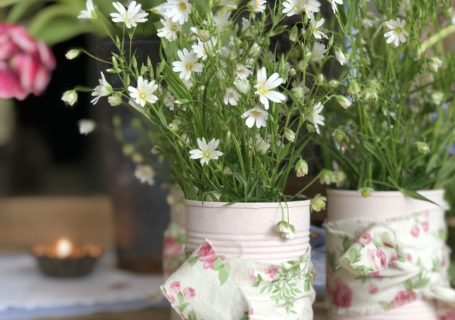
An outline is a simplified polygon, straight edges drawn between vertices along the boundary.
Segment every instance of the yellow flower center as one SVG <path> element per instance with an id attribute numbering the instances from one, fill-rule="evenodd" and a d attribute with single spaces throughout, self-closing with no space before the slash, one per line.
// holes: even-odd
<path id="1" fill-rule="evenodd" d="M 170 27 L 171 31 L 176 32 L 178 31 L 178 28 L 176 24 L 172 24 L 171 29 Z"/>
<path id="2" fill-rule="evenodd" d="M 144 92 L 140 92 L 139 97 L 143 100 L 147 99 L 146 98 L 146 94 Z"/>
<path id="3" fill-rule="evenodd" d="M 210 154 L 207 150 L 203 152 L 203 158 L 210 158 Z"/>
<path id="4" fill-rule="evenodd" d="M 185 69 L 188 71 L 192 71 L 193 69 L 193 64 L 192 62 L 188 62 L 187 64 L 186 62 Z"/>
<path id="5" fill-rule="evenodd" d="M 255 118 L 259 118 L 261 116 L 261 112 L 259 111 L 252 111 L 251 114 L 252 117 Z"/>
<path id="6" fill-rule="evenodd" d="M 180 11 L 185 12 L 183 11 L 187 11 L 187 6 L 186 2 L 182 2 L 184 1 L 180 2 L 178 6 Z"/>

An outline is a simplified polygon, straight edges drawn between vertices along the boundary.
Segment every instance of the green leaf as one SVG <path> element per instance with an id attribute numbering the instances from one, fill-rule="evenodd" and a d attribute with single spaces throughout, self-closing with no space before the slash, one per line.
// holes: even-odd
<path id="1" fill-rule="evenodd" d="M 187 262 L 190 266 L 194 266 L 197 262 L 198 261 L 198 257 L 194 256 L 189 257 L 186 261 L 187 261 Z"/>
<path id="2" fill-rule="evenodd" d="M 219 269 L 218 273 L 218 277 L 221 285 L 224 285 L 229 278 L 229 273 L 224 267 L 220 269 Z"/>
<path id="3" fill-rule="evenodd" d="M 406 280 L 408 281 L 405 281 L 403 285 L 406 290 L 411 290 L 413 289 L 413 285 L 411 280 Z"/>
<path id="4" fill-rule="evenodd" d="M 91 30 L 79 25 L 74 21 L 70 19 L 68 19 L 61 17 L 63 18 L 58 18 L 51 21 L 37 31 L 34 32 L 34 36 L 40 39 L 50 45 L 53 45 L 67 40 L 72 38 L 76 36 L 90 31 Z"/>

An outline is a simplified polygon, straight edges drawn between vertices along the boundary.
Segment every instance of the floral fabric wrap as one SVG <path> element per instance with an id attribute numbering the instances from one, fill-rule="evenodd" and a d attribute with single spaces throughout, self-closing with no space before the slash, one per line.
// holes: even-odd
<path id="1" fill-rule="evenodd" d="M 326 223 L 327 235 L 327 275 L 328 279 L 327 300 L 332 311 L 341 315 L 355 315 L 378 314 L 421 298 L 426 299 L 433 299 L 441 303 L 441 307 L 455 307 L 455 293 L 450 287 L 448 279 L 449 250 L 445 242 L 447 231 L 443 208 L 435 210 L 421 212 L 406 217 L 388 220 L 382 223 L 364 221 L 342 220 Z"/>
<path id="2" fill-rule="evenodd" d="M 186 258 L 185 250 L 186 238 L 186 233 L 183 227 L 175 223 L 171 222 L 166 230 L 164 234 L 163 245 L 163 271 L 166 279 L 182 265 Z"/>
<path id="3" fill-rule="evenodd" d="M 313 276 L 309 253 L 297 260 L 277 265 L 218 256 L 210 243 L 206 240 L 166 282 L 161 288 L 163 293 L 177 313 L 185 320 L 277 320 L 313 320 L 312 305 L 315 295 L 312 285 Z"/>

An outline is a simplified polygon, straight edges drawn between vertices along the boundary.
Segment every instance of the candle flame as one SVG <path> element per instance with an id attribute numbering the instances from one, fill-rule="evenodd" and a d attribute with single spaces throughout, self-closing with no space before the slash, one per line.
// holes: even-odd
<path id="1" fill-rule="evenodd" d="M 57 241 L 56 250 L 57 257 L 62 258 L 67 258 L 71 253 L 73 249 L 73 245 L 72 244 L 68 239 L 63 238 Z"/>

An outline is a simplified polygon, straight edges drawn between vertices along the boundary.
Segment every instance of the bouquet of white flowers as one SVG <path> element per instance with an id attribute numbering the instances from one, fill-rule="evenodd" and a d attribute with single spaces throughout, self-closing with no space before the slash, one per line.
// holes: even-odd
<path id="1" fill-rule="evenodd" d="M 187 0 L 169 0 L 147 12 L 133 0 L 127 7 L 117 1 L 113 3 L 116 12 L 110 14 L 113 22 L 123 26 L 123 37 L 112 37 L 117 49 L 101 76 L 99 84 L 93 91 L 93 104 L 105 96 L 113 106 L 125 101 L 153 125 L 159 133 L 157 149 L 168 161 L 172 176 L 182 188 L 187 199 L 233 202 L 277 202 L 291 200 L 305 191 L 308 184 L 296 195 L 285 194 L 285 185 L 291 173 L 301 177 L 308 175 L 308 163 L 300 155 L 313 137 L 319 135 L 325 122 L 324 106 L 331 98 L 344 102 L 335 92 L 340 85 L 340 81 L 326 81 L 322 71 L 326 64 L 338 61 L 343 64 L 343 55 L 340 49 L 334 50 L 334 38 L 325 28 L 318 1 L 278 1 L 269 7 L 266 1 L 251 1 L 241 6 L 238 1 L 210 1 L 206 7 L 198 10 Z M 158 35 L 161 39 L 161 61 L 154 67 L 150 60 L 143 64 L 137 62 L 130 41 L 135 38 L 136 27 L 154 15 L 161 16 Z M 106 79 L 104 72 L 118 76 L 123 86 L 115 89 Z M 340 1 L 331 1 L 335 13 Z M 292 66 L 288 61 L 298 61 Z"/>

